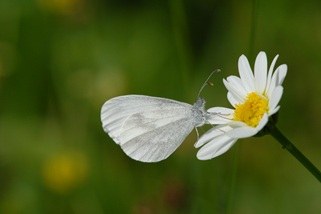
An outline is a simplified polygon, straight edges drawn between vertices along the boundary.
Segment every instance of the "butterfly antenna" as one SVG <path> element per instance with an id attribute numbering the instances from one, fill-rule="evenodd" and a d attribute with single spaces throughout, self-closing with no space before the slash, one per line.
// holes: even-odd
<path id="1" fill-rule="evenodd" d="M 215 70 L 211 72 L 211 73 L 203 84 L 199 91 L 198 96 L 199 98 L 201 93 L 202 92 L 206 85 L 208 85 L 208 84 L 212 86 L 214 84 L 208 81 L 210 80 L 210 79 L 214 73 L 217 73 L 221 71 L 220 69 L 215 69 Z"/>

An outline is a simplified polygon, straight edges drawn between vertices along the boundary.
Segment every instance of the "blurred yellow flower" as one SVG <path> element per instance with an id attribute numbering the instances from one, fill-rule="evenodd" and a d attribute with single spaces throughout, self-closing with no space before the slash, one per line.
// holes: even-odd
<path id="1" fill-rule="evenodd" d="M 43 169 L 43 173 L 44 181 L 47 187 L 48 187 L 54 191 L 60 193 L 65 193 L 73 189 L 81 184 L 86 178 L 88 174 L 88 161 L 85 155 L 80 153 L 66 153 L 53 156 L 44 162 Z"/>

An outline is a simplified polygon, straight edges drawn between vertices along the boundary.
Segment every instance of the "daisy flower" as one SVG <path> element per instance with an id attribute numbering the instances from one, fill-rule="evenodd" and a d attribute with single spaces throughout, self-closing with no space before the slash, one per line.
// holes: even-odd
<path id="1" fill-rule="evenodd" d="M 268 70 L 267 59 L 265 52 L 260 52 L 256 58 L 253 73 L 247 58 L 243 55 L 238 59 L 238 68 L 240 77 L 234 76 L 230 76 L 223 80 L 224 84 L 228 91 L 227 96 L 228 100 L 234 108 L 214 107 L 207 110 L 211 115 L 216 115 L 209 120 L 211 124 L 216 126 L 209 130 L 196 142 L 195 147 L 200 149 L 197 154 L 198 159 L 205 160 L 219 156 L 231 148 L 238 139 L 250 137 L 256 135 L 267 124 L 269 117 L 277 112 L 280 107 L 278 104 L 282 96 L 283 92 L 282 84 L 287 72 L 287 65 L 282 64 L 274 71 L 275 64 L 277 60 L 278 54 L 273 60 Z"/>

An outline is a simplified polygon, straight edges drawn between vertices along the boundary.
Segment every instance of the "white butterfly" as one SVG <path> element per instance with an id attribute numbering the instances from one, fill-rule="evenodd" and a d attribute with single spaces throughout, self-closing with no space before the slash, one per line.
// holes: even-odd
<path id="1" fill-rule="evenodd" d="M 194 105 L 193 105 L 169 99 L 139 95 L 126 95 L 113 98 L 105 102 L 101 110 L 101 118 L 103 129 L 116 143 L 120 145 L 123 151 L 130 157 L 136 160 L 144 162 L 157 162 L 165 159 L 174 152 L 187 136 L 191 133 L 193 129 L 208 124 L 213 115 L 205 110 L 205 100 L 199 97 Z M 200 91 L 204 88 L 204 83 Z"/>

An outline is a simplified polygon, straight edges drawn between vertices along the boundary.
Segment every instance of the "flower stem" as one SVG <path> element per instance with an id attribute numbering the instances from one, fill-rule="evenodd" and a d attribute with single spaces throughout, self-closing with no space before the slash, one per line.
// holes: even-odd
<path id="1" fill-rule="evenodd" d="M 293 145 L 280 131 L 273 123 L 269 123 L 267 126 L 269 132 L 282 146 L 284 148 L 290 152 L 306 169 L 310 171 L 311 175 L 312 173 L 316 179 L 320 182 L 321 182 L 321 173 L 311 162 L 308 158 L 307 158 Z"/>

